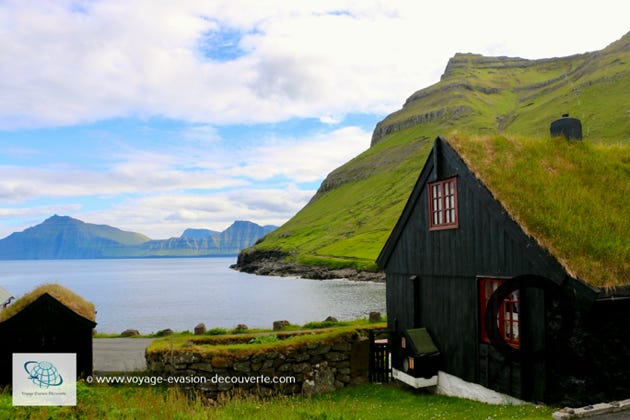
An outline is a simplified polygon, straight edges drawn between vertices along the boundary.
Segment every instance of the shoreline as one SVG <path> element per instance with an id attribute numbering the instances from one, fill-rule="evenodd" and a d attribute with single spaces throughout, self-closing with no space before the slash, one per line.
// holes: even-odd
<path id="1" fill-rule="evenodd" d="M 236 264 L 231 265 L 230 268 L 237 271 L 253 274 L 266 276 L 295 277 L 318 280 L 345 279 L 353 281 L 367 281 L 381 283 L 385 283 L 385 273 L 381 271 L 377 272 L 368 271 L 349 268 L 333 269 L 323 266 L 313 266 L 291 262 L 286 260 L 287 254 L 279 251 L 268 251 L 250 250 L 248 251 L 242 251 L 238 256 Z"/>

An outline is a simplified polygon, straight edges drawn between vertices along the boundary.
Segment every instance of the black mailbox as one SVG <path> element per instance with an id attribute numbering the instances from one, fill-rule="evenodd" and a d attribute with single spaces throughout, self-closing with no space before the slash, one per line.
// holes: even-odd
<path id="1" fill-rule="evenodd" d="M 413 329 L 404 330 L 401 339 L 401 348 L 403 353 L 402 366 L 403 372 L 415 378 L 431 378 L 438 373 L 440 358 L 440 353 L 425 327 Z"/>

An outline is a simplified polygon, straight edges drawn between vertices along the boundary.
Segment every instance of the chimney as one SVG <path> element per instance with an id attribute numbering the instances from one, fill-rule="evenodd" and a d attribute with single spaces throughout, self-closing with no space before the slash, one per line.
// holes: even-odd
<path id="1" fill-rule="evenodd" d="M 557 137 L 561 136 L 568 140 L 582 140 L 582 130 L 581 121 L 576 118 L 569 117 L 569 114 L 562 114 L 562 118 L 556 120 L 551 123 L 550 128 L 550 133 L 551 137 Z"/>

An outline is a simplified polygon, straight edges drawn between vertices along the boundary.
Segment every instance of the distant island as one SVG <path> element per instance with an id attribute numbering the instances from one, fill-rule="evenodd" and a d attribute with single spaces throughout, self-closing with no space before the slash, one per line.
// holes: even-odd
<path id="1" fill-rule="evenodd" d="M 258 240 L 277 227 L 269 225 L 263 226 L 247 221 L 235 221 L 232 225 L 222 232 L 205 229 L 186 229 L 181 236 L 163 240 L 153 240 L 143 234 L 125 231 L 111 226 L 87 223 L 71 217 L 54 215 L 40 224 L 20 232 L 15 232 L 0 241 L 0 260 L 47 259 L 87 259 L 112 258 L 185 257 L 235 256 L 243 249 L 251 246 Z"/>

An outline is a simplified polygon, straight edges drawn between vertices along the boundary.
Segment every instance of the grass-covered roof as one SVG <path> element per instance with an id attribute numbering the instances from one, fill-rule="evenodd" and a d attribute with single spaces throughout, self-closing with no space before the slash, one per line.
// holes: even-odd
<path id="1" fill-rule="evenodd" d="M 599 287 L 612 287 L 630 284 L 630 165 L 630 146 L 582 142 L 569 142 L 561 138 L 545 138 L 539 139 L 514 136 L 472 136 L 454 133 L 445 139 L 460 154 L 467 165 L 488 188 L 517 222 L 545 248 L 554 255 L 571 275 Z"/>
<path id="2" fill-rule="evenodd" d="M 21 311 L 36 300 L 41 296 L 47 293 L 73 311 L 81 316 L 90 320 L 95 321 L 96 311 L 94 305 L 75 293 L 64 287 L 58 284 L 46 284 L 38 287 L 14 302 L 4 310 L 0 312 L 0 322 L 7 320 Z"/>

